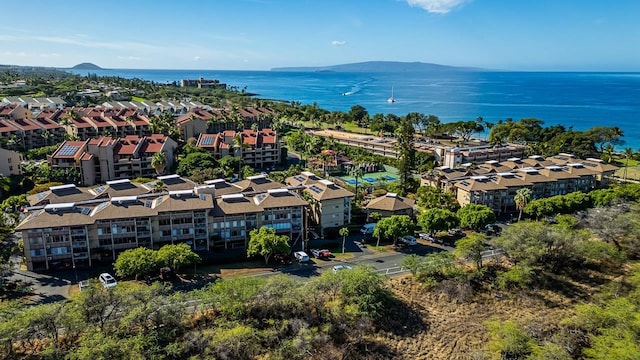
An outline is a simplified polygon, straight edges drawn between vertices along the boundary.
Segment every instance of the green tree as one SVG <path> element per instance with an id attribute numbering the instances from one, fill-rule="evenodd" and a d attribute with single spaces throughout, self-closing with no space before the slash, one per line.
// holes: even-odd
<path id="1" fill-rule="evenodd" d="M 486 250 L 486 243 L 487 239 L 484 235 L 476 233 L 472 233 L 464 238 L 457 241 L 456 244 L 455 253 L 457 257 L 465 258 L 470 260 L 474 262 L 478 270 L 482 268 L 482 252 Z"/>
<path id="2" fill-rule="evenodd" d="M 358 313 L 362 316 L 369 317 L 375 319 L 384 314 L 385 308 L 385 303 L 389 298 L 390 294 L 386 289 L 382 276 L 371 267 L 365 266 L 357 266 L 349 271 L 344 271 L 339 273 L 342 281 L 342 285 L 340 291 L 340 297 L 344 304 L 349 305 L 355 305 Z"/>
<path id="3" fill-rule="evenodd" d="M 627 173 L 629 164 L 629 160 L 633 157 L 634 153 L 633 149 L 630 147 L 626 147 L 628 148 L 625 148 L 623 153 L 625 158 L 625 164 L 623 176 L 623 179 L 627 180 Z"/>
<path id="4" fill-rule="evenodd" d="M 457 211 L 456 215 L 457 215 L 461 227 L 467 229 L 478 230 L 489 224 L 494 222 L 496 218 L 495 212 L 485 205 L 473 204 L 468 204 Z"/>
<path id="5" fill-rule="evenodd" d="M 512 320 L 501 321 L 496 320 L 484 322 L 489 331 L 489 347 L 491 359 L 525 359 L 530 355 L 535 344 L 532 338 L 528 335 L 520 324 Z"/>
<path id="6" fill-rule="evenodd" d="M 164 266 L 167 266 L 171 268 L 176 272 L 180 267 L 201 262 L 201 259 L 199 255 L 192 251 L 191 247 L 184 243 L 179 244 L 163 245 L 157 252 L 157 261 Z"/>
<path id="7" fill-rule="evenodd" d="M 251 230 L 249 244 L 247 250 L 247 256 L 250 257 L 259 255 L 263 256 L 266 265 L 272 255 L 280 253 L 289 253 L 290 251 L 289 238 L 285 235 L 277 235 L 275 229 L 263 226 L 258 229 Z"/>
<path id="8" fill-rule="evenodd" d="M 439 208 L 431 208 L 421 212 L 418 217 L 418 223 L 422 228 L 425 231 L 433 235 L 439 231 L 445 231 L 455 227 L 458 225 L 458 219 L 455 213 L 447 209 Z"/>
<path id="9" fill-rule="evenodd" d="M 346 227 L 344 227 L 339 230 L 339 235 L 343 237 L 342 246 L 342 253 L 346 252 L 345 251 L 346 236 L 350 235 L 349 234 L 349 229 Z"/>
<path id="10" fill-rule="evenodd" d="M 528 188 L 521 188 L 516 191 L 514 198 L 515 205 L 519 212 L 518 221 L 522 220 L 521 219 L 522 213 L 524 209 L 528 203 L 531 199 L 532 195 L 532 190 Z"/>
<path id="11" fill-rule="evenodd" d="M 356 166 L 352 167 L 349 174 L 355 179 L 355 193 L 354 202 L 357 203 L 359 198 L 358 189 L 358 183 L 359 183 L 358 179 L 361 179 L 363 176 L 363 170 L 359 166 Z"/>
<path id="12" fill-rule="evenodd" d="M 431 186 L 421 186 L 416 193 L 416 200 L 418 205 L 424 209 L 437 208 L 447 209 L 456 212 L 460 207 L 453 193 L 445 191 L 443 189 Z"/>
<path id="13" fill-rule="evenodd" d="M 194 170 L 198 169 L 203 170 L 209 168 L 213 168 L 217 167 L 217 163 L 212 154 L 210 153 L 197 152 L 195 153 L 190 153 L 185 156 L 178 161 L 178 166 L 176 171 L 179 175 L 186 176 L 191 176 Z"/>
<path id="14" fill-rule="evenodd" d="M 223 156 L 218 162 L 221 169 L 223 169 L 225 176 L 228 177 L 232 176 L 236 170 L 243 167 L 246 162 L 241 158 L 228 155 Z"/>
<path id="15" fill-rule="evenodd" d="M 374 229 L 373 236 L 377 237 L 379 242 L 380 237 L 382 237 L 393 240 L 395 244 L 399 237 L 406 235 L 413 234 L 415 226 L 411 218 L 407 215 L 394 215 L 378 221 Z"/>
<path id="16" fill-rule="evenodd" d="M 167 165 L 167 161 L 165 153 L 161 151 L 159 151 L 153 155 L 151 161 L 151 165 L 154 169 L 158 175 L 159 175 L 163 174 Z"/>
<path id="17" fill-rule="evenodd" d="M 168 188 L 166 184 L 161 180 L 159 180 L 155 182 L 153 187 L 151 191 L 153 192 L 151 193 L 161 193 L 167 191 Z"/>
<path id="18" fill-rule="evenodd" d="M 360 127 L 365 128 L 369 127 L 369 121 L 370 123 L 369 114 L 363 106 L 359 105 L 355 105 L 350 108 L 348 115 L 350 120 L 355 123 Z"/>
<path id="19" fill-rule="evenodd" d="M 158 260 L 157 251 L 141 247 L 138 248 L 126 250 L 119 254 L 114 265 L 117 275 L 121 277 L 126 277 L 135 276 L 137 281 L 138 276 L 152 271 L 158 268 Z"/>

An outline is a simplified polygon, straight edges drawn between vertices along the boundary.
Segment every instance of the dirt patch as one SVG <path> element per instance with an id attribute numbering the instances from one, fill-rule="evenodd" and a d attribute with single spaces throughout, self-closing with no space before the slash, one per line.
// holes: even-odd
<path id="1" fill-rule="evenodd" d="M 575 305 L 575 299 L 571 299 L 565 292 L 541 289 L 516 293 L 509 293 L 493 290 L 484 290 L 480 293 L 476 292 L 468 301 L 459 303 L 451 300 L 447 295 L 437 289 L 427 290 L 410 276 L 390 280 L 389 287 L 401 303 L 393 308 L 376 340 L 383 343 L 397 359 L 470 359 L 482 352 L 489 340 L 487 330 L 483 323 L 488 320 L 503 320 L 512 319 L 526 325 L 529 331 L 543 337 L 558 331 L 560 321 L 570 315 Z M 589 288 L 585 293 L 593 293 L 595 289 Z M 581 287 L 589 287 L 581 283 Z"/>

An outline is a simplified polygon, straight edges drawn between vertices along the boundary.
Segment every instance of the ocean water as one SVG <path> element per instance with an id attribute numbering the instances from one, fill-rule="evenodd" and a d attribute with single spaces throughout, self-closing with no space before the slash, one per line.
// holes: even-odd
<path id="1" fill-rule="evenodd" d="M 632 147 L 635 151 L 640 149 L 640 73 L 550 72 L 485 72 L 381 73 L 240 71 L 112 69 L 96 71 L 72 70 L 77 74 L 95 73 L 99 75 L 142 79 L 161 83 L 179 81 L 184 78 L 212 78 L 267 99 L 291 100 L 306 104 L 317 103 L 319 107 L 333 111 L 337 110 L 348 111 L 353 105 L 362 105 L 372 115 L 377 113 L 403 115 L 412 112 L 437 115 L 443 122 L 474 119 L 481 117 L 490 122 L 511 118 L 515 120 L 531 117 L 543 120 L 546 125 L 561 124 L 581 131 L 596 126 L 618 126 L 623 130 L 626 143 L 618 148 Z M 392 89 L 396 102 L 388 104 Z"/>

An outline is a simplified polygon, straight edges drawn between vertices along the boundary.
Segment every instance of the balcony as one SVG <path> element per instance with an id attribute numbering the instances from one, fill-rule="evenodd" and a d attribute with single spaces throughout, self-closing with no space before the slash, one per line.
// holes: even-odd
<path id="1" fill-rule="evenodd" d="M 87 242 L 85 241 L 76 241 L 72 242 L 72 247 L 75 248 L 86 248 L 87 246 Z"/>

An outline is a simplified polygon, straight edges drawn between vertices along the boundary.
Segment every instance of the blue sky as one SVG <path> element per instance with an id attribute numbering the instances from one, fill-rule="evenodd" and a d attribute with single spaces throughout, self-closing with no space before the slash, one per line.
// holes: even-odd
<path id="1" fill-rule="evenodd" d="M 210 0 L 152 1 L 146 0 L 76 1 L 31 0 L 27 3 L 20 1 L 6 1 L 2 6 L 3 20 L 0 24 L 0 64 L 35 65 L 69 67 L 81 62 L 92 62 L 106 68 L 261 70 L 286 66 L 322 66 L 374 60 L 410 61 L 511 70 L 640 71 L 640 0 L 599 1 L 593 0 Z"/>

